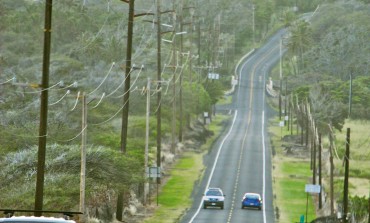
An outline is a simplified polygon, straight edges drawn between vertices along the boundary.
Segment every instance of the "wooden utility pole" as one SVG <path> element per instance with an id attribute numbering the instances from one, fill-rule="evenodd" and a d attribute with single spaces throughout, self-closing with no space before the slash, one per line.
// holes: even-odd
<path id="1" fill-rule="evenodd" d="M 318 160 L 319 176 L 319 184 L 322 189 L 322 167 L 321 169 L 322 161 L 322 153 L 321 155 L 322 151 L 321 137 L 321 133 L 319 133 L 319 142 L 318 151 L 319 155 Z M 323 208 L 322 207 L 322 190 L 320 190 L 319 197 L 319 209 Z"/>
<path id="2" fill-rule="evenodd" d="M 280 60 L 279 65 L 279 86 L 280 84 L 279 93 L 279 120 L 283 119 L 282 118 L 282 96 L 281 96 L 283 88 L 282 90 L 282 80 L 283 82 L 282 77 L 282 37 L 280 38 L 279 51 L 279 56 Z"/>
<path id="3" fill-rule="evenodd" d="M 316 184 L 316 135 L 314 132 L 314 140 L 313 153 L 312 157 L 313 161 L 313 165 L 312 169 L 313 175 L 312 180 L 312 184 Z"/>
<path id="4" fill-rule="evenodd" d="M 368 223 L 370 223 L 370 192 L 369 194 L 369 201 L 367 210 L 369 215 L 368 218 Z"/>
<path id="5" fill-rule="evenodd" d="M 146 129 L 145 146 L 144 165 L 144 177 L 145 181 L 144 186 L 143 200 L 143 204 L 146 205 L 147 203 L 147 194 L 149 190 L 148 175 L 148 170 L 147 172 L 148 167 L 148 163 L 149 143 L 149 133 L 150 113 L 150 96 L 151 80 L 152 79 L 148 78 L 147 83 L 147 89 L 146 87 L 147 95 L 146 114 Z"/>
<path id="6" fill-rule="evenodd" d="M 287 105 L 288 97 L 287 93 L 288 85 L 288 78 L 286 75 L 285 80 L 285 94 L 284 99 L 285 97 L 284 104 L 284 109 L 285 111 L 284 115 L 285 117 L 290 114 L 288 113 L 287 109 Z M 289 123 L 288 125 L 288 132 L 289 130 Z M 284 119 L 286 123 L 287 120 Z"/>
<path id="7" fill-rule="evenodd" d="M 47 129 L 48 103 L 49 74 L 50 60 L 51 38 L 52 12 L 52 0 L 46 0 L 45 11 L 45 18 L 44 39 L 43 62 L 41 92 L 41 99 L 40 114 L 39 137 L 38 159 L 37 168 L 37 179 L 36 183 L 35 204 L 35 210 L 43 210 L 43 201 L 44 181 L 45 161 L 46 151 Z M 41 216 L 43 212 L 35 212 L 34 215 L 37 216 Z"/>
<path id="8" fill-rule="evenodd" d="M 198 54 L 197 63 L 198 67 L 200 67 L 201 61 L 201 26 L 200 28 L 201 23 L 201 19 L 199 17 L 198 19 L 197 35 L 197 43 L 198 41 L 197 45 L 198 49 L 196 50 L 198 50 Z"/>
<path id="9" fill-rule="evenodd" d="M 347 128 L 346 146 L 346 150 L 344 159 L 345 163 L 345 172 L 344 181 L 343 200 L 343 221 L 344 223 L 348 223 L 347 215 L 348 213 L 348 196 L 349 172 L 349 168 L 350 150 L 350 128 Z"/>
<path id="10" fill-rule="evenodd" d="M 305 108 L 303 104 L 302 103 L 301 116 L 301 129 L 300 127 L 301 131 L 301 145 L 303 145 L 303 142 L 304 140 L 303 141 L 304 135 L 303 133 L 305 120 L 304 113 L 304 108 Z"/>
<path id="11" fill-rule="evenodd" d="M 309 122 L 310 122 L 310 108 L 308 103 L 306 99 L 306 117 L 305 121 L 306 125 L 305 140 L 305 145 L 308 146 L 308 142 L 309 136 L 310 126 L 311 126 Z"/>
<path id="12" fill-rule="evenodd" d="M 128 123 L 129 107 L 130 85 L 131 70 L 132 44 L 133 35 L 134 15 L 134 4 L 135 0 L 129 0 L 123 2 L 129 3 L 128 27 L 127 42 L 126 54 L 125 77 L 123 104 L 124 108 L 122 114 L 121 138 L 121 144 L 120 148 L 122 153 L 127 153 L 127 143 Z M 123 208 L 123 200 L 124 192 L 120 191 L 117 197 L 117 202 L 116 219 L 122 222 Z"/>
<path id="13" fill-rule="evenodd" d="M 293 119 L 293 108 L 294 110 L 292 103 L 292 94 L 289 95 L 288 113 L 289 117 L 288 115 L 288 131 L 290 131 L 290 134 L 293 135 L 292 125 Z"/>
<path id="14" fill-rule="evenodd" d="M 122 115 L 121 144 L 121 152 L 126 153 L 127 149 L 126 147 L 127 145 L 128 120 L 129 110 L 130 83 L 131 71 L 132 71 L 131 67 L 132 47 L 133 34 L 134 16 L 134 4 L 135 0 L 130 0 L 128 1 L 129 5 L 128 28 L 127 43 L 126 55 L 125 76 L 124 94 L 123 101 L 123 106 L 124 106 Z"/>
<path id="15" fill-rule="evenodd" d="M 330 132 L 329 136 L 330 146 L 329 151 L 330 155 L 329 160 L 330 158 L 330 212 L 332 216 L 334 213 L 334 181 L 333 172 L 334 168 L 333 161 L 333 139 L 332 132 Z"/>
<path id="16" fill-rule="evenodd" d="M 161 0 L 157 0 L 157 14 L 156 12 L 157 20 L 157 93 L 157 107 L 158 105 L 157 112 L 157 166 L 160 172 L 161 162 L 161 80 L 161 49 L 161 12 L 160 8 L 161 4 Z M 160 177 L 157 177 L 157 184 L 161 184 L 161 180 Z"/>
<path id="17" fill-rule="evenodd" d="M 177 103 L 176 96 L 176 79 L 177 61 L 176 40 L 176 30 L 177 22 L 176 24 L 177 16 L 175 8 L 175 0 L 172 0 L 173 22 L 172 27 L 173 25 L 172 38 L 172 67 L 173 71 L 172 84 L 173 95 L 172 104 L 172 117 L 171 146 L 171 150 L 172 154 L 176 153 L 176 125 L 176 101 Z"/>
<path id="18" fill-rule="evenodd" d="M 83 213 L 85 213 L 85 189 L 86 169 L 86 151 L 87 131 L 87 106 L 85 93 L 83 93 L 82 96 L 82 124 L 81 145 L 81 162 L 80 183 L 80 204 L 79 211 Z M 85 222 L 85 214 L 83 214 L 80 221 Z"/>
<path id="19" fill-rule="evenodd" d="M 348 114 L 348 118 L 351 118 L 352 106 L 352 90 L 353 82 L 352 73 L 352 69 L 350 72 L 350 81 L 349 96 L 349 101 Z"/>
<path id="20" fill-rule="evenodd" d="M 314 169 L 313 168 L 313 155 L 315 140 L 314 130 L 312 127 L 311 132 L 311 140 L 309 150 L 310 148 L 310 170 Z"/>
<path id="21" fill-rule="evenodd" d="M 180 64 L 181 68 L 180 77 L 179 76 L 180 80 L 179 86 L 180 84 L 179 93 L 179 137 L 179 142 L 182 142 L 183 136 L 183 97 L 182 84 L 183 76 L 182 78 L 183 70 L 183 35 L 181 34 L 180 37 Z M 183 0 L 181 0 L 180 3 L 180 27 L 180 33 L 182 33 L 183 33 Z"/>

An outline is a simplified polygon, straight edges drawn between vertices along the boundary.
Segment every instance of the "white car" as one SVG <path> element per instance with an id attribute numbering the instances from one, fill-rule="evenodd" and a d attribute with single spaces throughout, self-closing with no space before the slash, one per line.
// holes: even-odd
<path id="1" fill-rule="evenodd" d="M 59 211 L 55 211 L 45 210 L 41 211 L 29 210 L 24 210 L 4 209 L 0 209 L 0 211 L 3 211 L 6 217 L 2 218 L 0 218 L 0 223 L 4 222 L 23 223 L 73 223 L 77 223 L 73 220 L 68 219 L 74 215 L 84 214 L 81 212 Z M 34 212 L 49 213 L 63 215 L 63 217 L 48 217 L 42 216 L 38 217 L 34 216 L 20 216 L 22 215 L 17 216 L 13 215 L 17 212 L 20 213 L 36 213 Z"/>
<path id="2" fill-rule="evenodd" d="M 222 209 L 224 209 L 224 202 L 225 196 L 220 188 L 208 188 L 203 196 L 203 208 L 205 209 L 209 206 L 215 207 L 219 207 Z"/>
<path id="3" fill-rule="evenodd" d="M 28 223 L 76 223 L 75 221 L 71 220 L 67 220 L 63 218 L 51 217 L 44 217 L 26 216 L 11 216 L 13 217 L 5 218 L 0 218 L 0 222 L 7 222 L 12 223 L 10 222 L 17 223 L 23 223 L 21 222 Z"/>

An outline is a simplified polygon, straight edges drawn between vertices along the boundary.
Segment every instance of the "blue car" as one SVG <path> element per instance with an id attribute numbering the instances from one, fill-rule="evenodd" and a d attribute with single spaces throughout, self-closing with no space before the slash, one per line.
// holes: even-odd
<path id="1" fill-rule="evenodd" d="M 259 210 L 263 209 L 262 208 L 263 203 L 260 194 L 254 193 L 245 193 L 242 199 L 241 206 L 242 210 L 244 207 L 257 208 Z"/>

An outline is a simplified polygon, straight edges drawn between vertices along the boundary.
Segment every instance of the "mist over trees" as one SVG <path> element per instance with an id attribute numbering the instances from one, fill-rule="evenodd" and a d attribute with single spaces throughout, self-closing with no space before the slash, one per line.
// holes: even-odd
<path id="1" fill-rule="evenodd" d="M 164 143 L 170 143 L 173 99 L 179 101 L 179 89 L 183 89 L 184 123 L 196 119 L 221 99 L 224 92 L 229 88 L 236 62 L 247 52 L 263 43 L 277 28 L 288 27 L 292 37 L 285 43 L 289 53 L 284 62 L 284 73 L 288 76 L 289 92 L 299 95 L 300 101 L 309 98 L 315 118 L 323 123 L 333 123 L 337 129 L 341 129 L 345 119 L 349 116 L 348 99 L 351 78 L 353 79 L 352 106 L 351 118 L 370 118 L 369 35 L 370 10 L 369 1 L 277 0 L 250 1 L 242 0 L 233 1 L 211 0 L 185 1 L 182 10 L 180 0 L 162 0 L 162 11 L 169 11 L 175 9 L 181 17 L 185 33 L 181 47 L 179 37 L 173 34 L 173 23 L 179 33 L 179 17 L 175 21 L 172 13 L 162 13 L 163 30 L 162 39 L 175 40 L 176 46 L 162 40 L 162 127 Z M 145 136 L 146 92 L 147 78 L 156 79 L 156 58 L 157 54 L 156 17 L 151 15 L 134 18 L 134 29 L 131 82 L 128 139 L 128 154 L 123 157 L 119 152 L 122 103 L 125 75 L 128 5 L 122 1 L 82 0 L 54 1 L 53 7 L 49 98 L 47 166 L 46 181 L 48 185 L 46 208 L 55 208 L 54 194 L 58 194 L 60 208 L 77 208 L 79 203 L 69 197 L 78 195 L 78 177 L 82 104 L 79 98 L 84 92 L 88 99 L 88 135 L 87 140 L 88 148 L 87 197 L 89 208 L 105 208 L 111 211 L 115 208 L 115 195 L 119 189 L 133 189 L 136 193 L 143 182 Z M 0 131 L 1 177 L 0 190 L 6 192 L 0 202 L 0 206 L 18 205 L 9 208 L 31 208 L 33 203 L 35 172 L 35 155 L 38 136 L 40 101 L 40 88 L 43 46 L 44 1 L 16 0 L 0 0 Z M 151 93 L 149 149 L 156 146 L 156 91 Z M 151 13 L 156 11 L 155 1 L 135 0 L 135 13 Z M 297 19 L 301 13 L 312 12 L 318 8 L 316 14 L 309 23 Z M 177 76 L 176 84 L 182 74 L 183 81 L 173 95 L 171 82 L 175 72 Z M 206 78 L 209 72 L 221 74 L 219 80 L 211 82 Z M 172 67 L 173 61 L 172 48 L 184 51 L 177 55 L 176 68 Z M 156 163 L 153 153 L 148 162 Z M 64 194 L 66 185 L 74 185 Z M 22 192 L 14 190 L 14 185 L 18 185 Z M 180 118 L 178 114 L 176 120 L 177 128 Z M 22 203 L 15 202 L 22 198 Z"/>

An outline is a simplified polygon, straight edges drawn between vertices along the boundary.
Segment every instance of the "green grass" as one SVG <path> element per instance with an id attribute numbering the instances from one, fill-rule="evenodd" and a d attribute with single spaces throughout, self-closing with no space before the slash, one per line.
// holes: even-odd
<path id="1" fill-rule="evenodd" d="M 307 195 L 305 192 L 305 186 L 310 178 L 311 174 L 309 170 L 309 162 L 303 162 L 285 161 L 281 163 L 281 170 L 283 174 L 277 181 L 277 188 L 276 192 L 278 199 L 277 203 L 279 208 L 279 212 L 282 213 L 282 217 L 281 222 L 298 222 L 300 215 L 306 215 L 306 209 Z M 312 198 L 310 195 L 308 198 L 308 219 L 309 221 L 314 219 L 316 215 L 313 206 Z"/>
<path id="2" fill-rule="evenodd" d="M 231 104 L 232 102 L 232 96 L 224 96 L 216 103 L 219 105 Z"/>
<path id="3" fill-rule="evenodd" d="M 274 203 L 275 209 L 275 213 L 279 218 L 276 222 L 299 222 L 300 216 L 302 215 L 306 215 L 307 194 L 305 192 L 305 185 L 310 183 L 310 181 L 312 174 L 310 170 L 310 166 L 309 159 L 305 159 L 292 157 L 288 157 L 282 149 L 281 145 L 283 144 L 281 140 L 282 136 L 290 134 L 286 127 L 280 127 L 278 118 L 275 118 L 269 122 L 269 131 L 272 145 L 275 149 L 275 155 L 273 159 L 273 167 L 274 165 L 273 175 L 274 181 L 273 186 L 273 190 L 275 197 Z M 313 201 L 313 197 L 309 196 L 308 203 L 308 210 L 307 212 L 309 221 L 313 220 L 316 216 Z"/>
<path id="4" fill-rule="evenodd" d="M 171 176 L 161 190 L 158 198 L 159 208 L 155 212 L 153 216 L 144 222 L 157 223 L 173 222 L 181 216 L 185 212 L 187 207 L 190 207 L 192 201 L 191 198 L 191 193 L 195 182 L 200 176 L 204 167 L 202 163 L 202 157 L 200 154 L 196 154 L 187 152 L 183 156 L 170 172 Z"/>
<path id="5" fill-rule="evenodd" d="M 213 136 L 209 138 L 205 144 L 200 148 L 203 153 L 185 152 L 174 166 L 170 172 L 170 177 L 161 190 L 158 197 L 158 201 L 159 207 L 157 208 L 152 216 L 144 221 L 146 223 L 170 223 L 178 221 L 185 212 L 187 208 L 190 208 L 192 201 L 191 196 L 193 188 L 197 181 L 201 179 L 203 175 L 204 166 L 203 163 L 203 156 L 222 130 L 222 122 L 231 117 L 229 116 L 218 115 L 213 118 L 212 123 L 207 127 L 214 132 Z"/>

